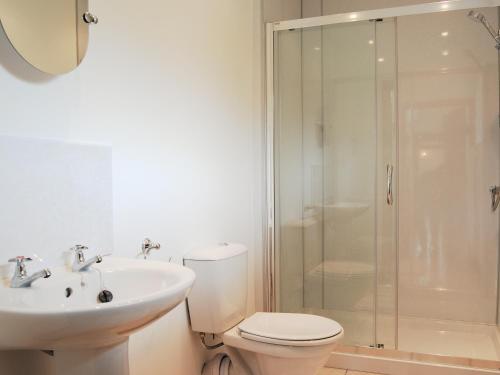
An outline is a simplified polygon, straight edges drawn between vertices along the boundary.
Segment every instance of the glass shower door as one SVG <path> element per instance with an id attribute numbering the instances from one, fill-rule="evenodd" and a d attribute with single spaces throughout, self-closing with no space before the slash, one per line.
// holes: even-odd
<path id="1" fill-rule="evenodd" d="M 385 233 L 392 242 L 392 220 L 385 212 L 393 213 L 393 206 L 387 205 L 387 165 L 393 166 L 393 113 L 384 107 L 393 108 L 393 102 L 381 100 L 394 93 L 394 58 L 389 54 L 385 57 L 380 56 L 381 47 L 377 40 L 377 30 L 382 30 L 377 22 L 366 21 L 275 32 L 275 136 L 275 240 L 277 272 L 277 310 L 285 312 L 305 312 L 326 316 L 336 320 L 346 328 L 346 344 L 370 346 L 378 345 L 377 328 L 383 327 L 377 322 L 379 293 L 377 271 L 382 261 L 396 262 L 394 258 L 378 256 L 386 247 Z M 387 324 L 386 337 L 395 338 L 395 325 Z M 394 346 L 394 339 L 390 339 L 387 346 Z M 395 299 L 390 307 L 395 310 Z M 378 67 L 383 63 L 390 68 Z"/>
<path id="2" fill-rule="evenodd" d="M 369 42 L 375 40 L 375 30 L 373 21 L 364 23 L 331 25 L 323 27 L 323 74 L 324 100 L 323 111 L 325 130 L 324 155 L 324 191 L 323 210 L 324 228 L 323 233 L 324 241 L 322 271 L 324 283 L 323 313 L 340 322 L 345 329 L 348 342 L 358 345 L 367 345 L 375 343 L 375 302 L 376 286 L 375 282 L 376 266 L 376 207 L 375 203 L 376 187 L 376 102 L 375 47 Z"/>

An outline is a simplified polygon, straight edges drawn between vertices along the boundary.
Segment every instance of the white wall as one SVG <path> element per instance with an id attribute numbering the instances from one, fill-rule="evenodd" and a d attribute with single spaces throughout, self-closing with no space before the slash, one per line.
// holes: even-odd
<path id="1" fill-rule="evenodd" d="M 301 17 L 302 7 L 302 0 L 263 0 L 263 18 L 265 22 L 271 22 L 288 19 L 295 19 Z"/>
<path id="2" fill-rule="evenodd" d="M 261 113 L 261 30 L 259 1 L 235 1 L 231 0 L 201 1 L 148 0 L 141 2 L 124 0 L 119 2 L 91 2 L 92 11 L 99 16 L 100 23 L 92 28 L 88 55 L 77 70 L 64 76 L 50 77 L 35 70 L 18 57 L 2 34 L 0 38 L 0 99 L 1 107 L 0 134 L 106 144 L 112 145 L 113 160 L 114 251 L 116 255 L 135 256 L 143 238 L 148 236 L 162 244 L 162 250 L 154 256 L 165 260 L 172 256 L 179 263 L 184 253 L 193 247 L 221 241 L 236 241 L 248 245 L 250 252 L 249 275 L 256 275 L 256 256 L 261 250 Z M 131 374 L 198 374 L 204 356 L 197 339 L 188 329 L 185 308 L 181 306 L 171 314 L 131 338 Z M 254 308 L 254 281 L 249 280 L 250 310 Z"/>

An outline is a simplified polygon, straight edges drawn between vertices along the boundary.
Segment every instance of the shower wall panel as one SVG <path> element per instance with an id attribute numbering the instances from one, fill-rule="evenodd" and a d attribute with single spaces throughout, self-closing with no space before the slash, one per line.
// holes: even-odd
<path id="1" fill-rule="evenodd" d="M 489 186 L 499 184 L 498 55 L 491 38 L 481 26 L 468 19 L 466 11 L 451 12 L 402 17 L 397 19 L 399 99 L 399 271 L 399 315 L 489 323 L 495 323 L 496 316 L 498 245 L 498 213 L 491 212 Z M 496 8 L 481 9 L 492 22 L 497 20 Z"/>

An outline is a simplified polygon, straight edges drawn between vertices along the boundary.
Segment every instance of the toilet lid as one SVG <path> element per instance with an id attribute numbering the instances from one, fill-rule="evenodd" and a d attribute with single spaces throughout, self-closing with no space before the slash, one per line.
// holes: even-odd
<path id="1" fill-rule="evenodd" d="M 276 313 L 265 313 L 259 312 L 240 323 L 238 327 L 242 336 L 260 341 L 258 337 L 275 340 L 281 340 L 291 342 L 298 342 L 322 340 L 333 337 L 339 334 L 343 331 L 342 327 L 335 321 L 324 317 L 306 314 Z"/>

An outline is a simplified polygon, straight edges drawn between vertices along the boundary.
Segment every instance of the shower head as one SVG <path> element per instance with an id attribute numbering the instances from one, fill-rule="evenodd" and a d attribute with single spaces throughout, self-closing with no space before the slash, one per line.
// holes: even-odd
<path id="1" fill-rule="evenodd" d="M 496 43 L 496 48 L 500 50 L 500 30 L 495 31 L 487 19 L 482 13 L 472 10 L 468 12 L 468 17 L 472 20 L 476 22 L 481 23 L 487 30 L 491 36 L 492 36 Z"/>

